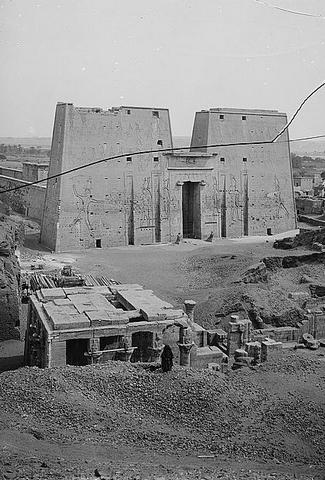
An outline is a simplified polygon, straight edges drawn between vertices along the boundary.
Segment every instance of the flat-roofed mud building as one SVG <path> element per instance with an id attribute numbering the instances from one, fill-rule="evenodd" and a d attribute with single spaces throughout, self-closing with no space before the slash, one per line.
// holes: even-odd
<path id="1" fill-rule="evenodd" d="M 168 109 L 152 108 L 122 107 L 105 110 L 97 108 L 78 108 L 70 104 L 59 103 L 56 110 L 49 173 L 53 175 L 108 157 L 122 156 L 48 181 L 42 224 L 41 242 L 57 251 L 95 247 L 144 244 L 174 241 L 178 233 L 185 237 L 206 239 L 212 234 L 213 238 L 271 234 L 294 229 L 296 225 L 288 135 L 287 130 L 273 143 L 219 147 L 209 147 L 205 145 L 253 142 L 270 142 L 286 123 L 286 115 L 272 110 L 213 109 L 196 113 L 190 152 L 163 152 L 164 148 L 172 149 L 172 136 Z M 142 155 L 133 152 L 150 151 Z"/>

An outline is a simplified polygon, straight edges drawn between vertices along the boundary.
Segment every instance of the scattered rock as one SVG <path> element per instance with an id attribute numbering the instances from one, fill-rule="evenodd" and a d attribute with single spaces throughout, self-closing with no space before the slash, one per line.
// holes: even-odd
<path id="1" fill-rule="evenodd" d="M 268 280 L 268 276 L 267 269 L 265 263 L 261 261 L 261 262 L 251 266 L 244 274 L 241 280 L 245 283 L 252 283 L 265 282 Z"/>

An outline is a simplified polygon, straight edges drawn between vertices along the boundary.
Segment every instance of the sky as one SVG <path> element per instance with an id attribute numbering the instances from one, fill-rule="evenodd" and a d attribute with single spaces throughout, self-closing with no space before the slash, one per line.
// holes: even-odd
<path id="1" fill-rule="evenodd" d="M 51 136 L 56 102 L 72 102 L 76 106 L 93 106 L 105 108 L 122 105 L 170 108 L 173 135 L 190 135 L 196 110 L 218 107 L 277 109 L 291 115 L 308 93 L 325 80 L 325 0 L 271 0 L 267 2 L 252 0 L 0 0 L 0 136 Z M 290 138 L 312 135 L 325 134 L 325 87 L 309 101 L 290 128 Z M 309 16 L 280 10 L 275 7 L 313 15 Z"/>

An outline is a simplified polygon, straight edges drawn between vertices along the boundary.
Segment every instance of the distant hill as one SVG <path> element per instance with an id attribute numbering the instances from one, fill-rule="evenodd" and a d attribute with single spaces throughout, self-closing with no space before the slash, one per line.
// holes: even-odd
<path id="1" fill-rule="evenodd" d="M 13 145 L 20 145 L 27 148 L 32 146 L 36 147 L 40 147 L 46 149 L 51 149 L 51 137 L 0 137 L 0 144 Z M 174 136 L 173 139 L 174 147 L 181 147 L 190 145 L 191 137 L 185 136 Z"/>
<path id="2" fill-rule="evenodd" d="M 311 141 L 306 140 L 306 141 L 291 142 L 290 146 L 291 152 L 302 156 L 304 155 L 312 157 L 325 157 L 325 140 L 309 140 Z M 191 141 L 191 137 L 185 136 L 174 136 L 173 141 L 174 147 L 178 147 L 189 146 Z"/>
<path id="3" fill-rule="evenodd" d="M 13 145 L 20 145 L 27 148 L 30 147 L 40 147 L 46 149 L 50 149 L 51 147 L 51 137 L 0 137 L 0 144 Z"/>
<path id="4" fill-rule="evenodd" d="M 325 140 L 311 140 L 309 141 L 300 141 L 291 143 L 291 152 L 295 153 L 298 155 L 304 155 L 314 157 L 325 157 Z M 38 147 L 46 149 L 51 149 L 51 137 L 0 137 L 0 144 L 20 145 L 25 148 L 32 147 Z M 173 136 L 173 143 L 174 147 L 185 147 L 190 146 L 191 140 L 191 136 Z"/>
<path id="5" fill-rule="evenodd" d="M 291 152 L 295 153 L 298 155 L 304 155 L 314 157 L 325 157 L 325 141 L 323 140 L 309 140 L 311 141 L 306 140 L 306 141 L 291 142 Z"/>

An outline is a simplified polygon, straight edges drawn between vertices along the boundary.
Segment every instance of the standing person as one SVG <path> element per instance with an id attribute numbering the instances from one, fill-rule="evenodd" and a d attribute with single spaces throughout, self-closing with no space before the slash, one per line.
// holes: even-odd
<path id="1" fill-rule="evenodd" d="M 171 349 L 169 345 L 165 345 L 161 356 L 161 362 L 162 370 L 163 372 L 167 372 L 171 370 L 173 365 L 173 354 Z"/>

